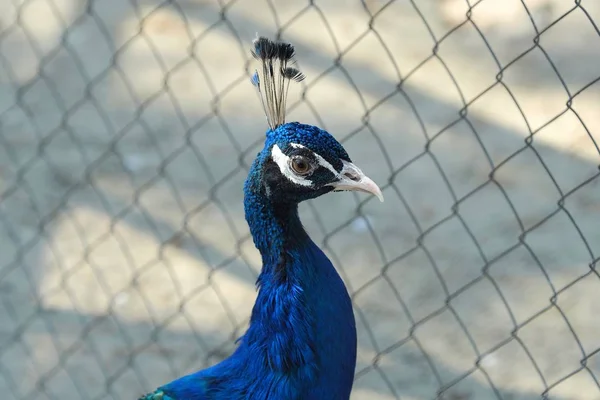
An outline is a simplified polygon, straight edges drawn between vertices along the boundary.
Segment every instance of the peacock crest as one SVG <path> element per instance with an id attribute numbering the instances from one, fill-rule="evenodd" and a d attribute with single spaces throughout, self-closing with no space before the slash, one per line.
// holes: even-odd
<path id="1" fill-rule="evenodd" d="M 262 36 L 256 38 L 253 42 L 252 56 L 261 63 L 261 67 L 256 70 L 251 79 L 252 84 L 256 87 L 266 116 L 267 122 L 272 131 L 285 123 L 287 94 L 289 89 L 289 85 L 291 81 L 300 82 L 305 79 L 305 75 L 295 67 L 296 61 L 294 60 L 295 50 L 291 44 L 282 42 L 276 42 Z"/>

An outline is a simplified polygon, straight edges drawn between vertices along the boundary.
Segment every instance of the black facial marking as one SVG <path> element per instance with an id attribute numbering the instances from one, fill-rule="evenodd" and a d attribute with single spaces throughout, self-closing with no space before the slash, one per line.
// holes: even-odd
<path id="1" fill-rule="evenodd" d="M 283 179 L 287 180 L 282 175 L 278 165 L 271 159 L 269 159 L 264 163 L 261 176 L 262 184 L 265 189 L 265 194 L 270 198 L 274 191 L 283 183 L 282 180 Z"/>
<path id="2" fill-rule="evenodd" d="M 276 162 L 271 159 L 266 160 L 261 171 L 261 182 L 263 193 L 275 203 L 288 204 L 298 203 L 324 194 L 333 190 L 333 186 L 325 186 L 336 179 L 335 175 L 328 170 L 317 163 L 316 158 L 313 153 L 304 149 L 294 149 L 296 154 L 301 154 L 314 165 L 314 170 L 308 175 L 300 177 L 311 182 L 312 186 L 305 186 L 295 183 L 282 174 L 280 169 Z"/>
<path id="3" fill-rule="evenodd" d="M 289 146 L 281 151 L 289 157 L 297 156 L 301 156 L 309 159 L 316 164 L 317 160 L 314 154 L 314 152 L 306 148 L 298 148 L 291 146 Z"/>

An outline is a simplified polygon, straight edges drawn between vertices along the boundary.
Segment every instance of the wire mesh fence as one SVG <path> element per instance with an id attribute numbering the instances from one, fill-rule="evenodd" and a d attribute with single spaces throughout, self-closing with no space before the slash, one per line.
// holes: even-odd
<path id="1" fill-rule="evenodd" d="M 600 399 L 600 277 L 597 270 L 600 248 L 600 159 L 598 109 L 600 71 L 600 6 L 590 1 L 512 0 L 345 1 L 149 1 L 2 0 L 0 21 L 0 389 L 5 399 L 131 399 L 163 383 L 226 357 L 246 326 L 260 264 L 243 218 L 241 187 L 250 162 L 261 146 L 266 125 L 248 78 L 252 63 L 248 48 L 257 31 L 293 42 L 307 80 L 292 98 L 290 119 L 315 124 L 333 133 L 342 142 L 355 162 L 381 185 L 387 202 L 382 205 L 363 195 L 337 194 L 317 199 L 302 207 L 303 221 L 343 275 L 354 302 L 359 330 L 359 355 L 353 399 Z"/>

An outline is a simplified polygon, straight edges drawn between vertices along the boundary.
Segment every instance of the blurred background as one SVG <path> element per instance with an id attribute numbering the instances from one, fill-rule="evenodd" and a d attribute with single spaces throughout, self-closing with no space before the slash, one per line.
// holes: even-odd
<path id="1" fill-rule="evenodd" d="M 92 399 L 133 399 L 163 383 L 226 358 L 245 329 L 255 294 L 254 283 L 261 265 L 243 217 L 242 186 L 249 164 L 261 147 L 267 125 L 249 76 L 255 67 L 248 51 L 256 33 L 293 42 L 306 81 L 291 90 L 288 119 L 319 125 L 341 140 L 355 162 L 383 188 L 385 204 L 365 195 L 345 193 L 326 196 L 301 206 L 303 223 L 339 269 L 352 295 L 359 329 L 359 355 L 353 399 L 455 400 L 600 399 L 600 149 L 600 31 L 600 2 L 589 0 L 322 0 L 289 2 L 281 0 L 0 0 L 0 392 L 3 400 Z"/>

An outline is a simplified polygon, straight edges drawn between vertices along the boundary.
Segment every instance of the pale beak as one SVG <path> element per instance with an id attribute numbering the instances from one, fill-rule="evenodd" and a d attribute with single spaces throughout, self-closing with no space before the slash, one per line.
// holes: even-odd
<path id="1" fill-rule="evenodd" d="M 359 191 L 369 193 L 375 195 L 382 203 L 384 200 L 381 190 L 375 182 L 364 174 L 360 169 L 350 162 L 343 161 L 343 168 L 339 175 L 339 180 L 329 185 L 334 186 L 334 191 Z"/>

